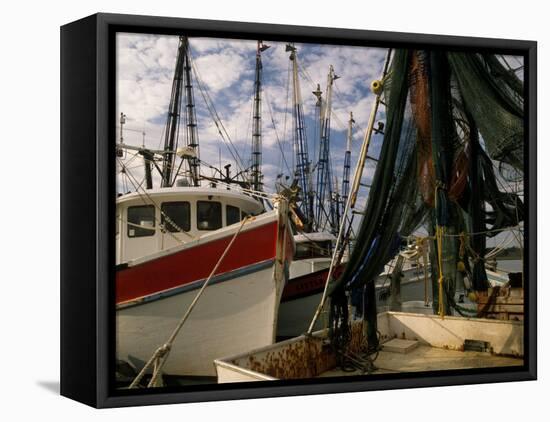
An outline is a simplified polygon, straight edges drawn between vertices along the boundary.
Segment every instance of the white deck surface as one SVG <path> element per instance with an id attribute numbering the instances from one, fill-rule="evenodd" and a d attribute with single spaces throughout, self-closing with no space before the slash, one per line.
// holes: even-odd
<path id="1" fill-rule="evenodd" d="M 405 353 L 398 353 L 394 352 L 380 351 L 379 355 L 374 364 L 378 369 L 372 374 L 428 371 L 435 370 L 445 370 L 513 366 L 519 366 L 523 365 L 523 358 L 517 358 L 493 355 L 489 353 L 469 351 L 465 352 L 432 347 L 425 345 L 418 345 L 415 349 Z M 351 376 L 361 375 L 360 371 L 349 372 L 345 372 L 338 368 L 323 373 L 318 377 Z"/>

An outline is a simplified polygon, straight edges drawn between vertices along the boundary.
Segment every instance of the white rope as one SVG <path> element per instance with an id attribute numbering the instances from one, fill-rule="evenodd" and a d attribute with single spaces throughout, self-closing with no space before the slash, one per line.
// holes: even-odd
<path id="1" fill-rule="evenodd" d="M 508 234 L 506 238 L 498 245 L 493 248 L 490 252 L 485 255 L 485 259 L 490 259 L 501 253 L 514 239 L 515 241 L 515 237 Z"/>
<path id="2" fill-rule="evenodd" d="M 148 369 L 153 364 L 154 368 L 152 377 L 148 384 L 148 387 L 153 387 L 168 357 L 173 344 L 176 338 L 198 301 L 209 284 L 214 275 L 247 221 L 250 219 L 247 216 L 241 223 L 238 230 L 235 233 L 206 280 L 181 319 L 166 342 L 156 350 L 137 376 L 129 386 L 129 389 L 136 388 Z"/>
<path id="3" fill-rule="evenodd" d="M 471 236 L 494 233 L 509 231 L 513 234 L 515 229 L 519 231 L 523 228 L 520 224 L 515 226 L 510 226 L 498 229 L 495 229 L 477 232 L 464 232 L 456 234 L 452 234 L 444 233 L 443 236 L 446 237 L 461 237 L 462 235 Z M 423 239 L 435 240 L 436 237 L 427 235 L 428 236 L 417 236 L 418 238 Z M 408 239 L 408 237 L 401 236 L 402 239 Z"/>
<path id="4" fill-rule="evenodd" d="M 468 236 L 472 236 L 486 234 L 501 232 L 505 231 L 509 231 L 513 232 L 513 230 L 519 229 L 521 228 L 520 224 L 515 226 L 511 226 L 498 229 L 495 229 L 477 232 L 472 232 L 470 233 L 466 232 L 462 233 Z M 463 234 L 448 234 L 446 233 L 442 235 L 445 237 L 459 237 Z M 433 236 L 430 238 L 434 238 Z"/>

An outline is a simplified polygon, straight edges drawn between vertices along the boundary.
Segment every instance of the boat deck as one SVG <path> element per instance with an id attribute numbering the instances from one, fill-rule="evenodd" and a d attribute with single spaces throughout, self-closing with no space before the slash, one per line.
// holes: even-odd
<path id="1" fill-rule="evenodd" d="M 381 350 L 373 364 L 377 369 L 371 374 L 401 373 L 519 366 L 523 366 L 523 321 L 455 317 L 396 312 L 385 312 L 378 315 L 377 325 L 380 335 Z M 344 371 L 337 366 L 338 359 L 330 345 L 327 330 L 322 330 L 307 336 L 301 336 L 238 355 L 215 360 L 219 383 L 265 380 L 347 376 L 362 375 L 362 370 Z M 365 367 L 368 363 L 362 355 L 365 343 L 363 324 L 360 320 L 351 324 L 351 335 L 347 352 L 356 363 Z"/>
<path id="2" fill-rule="evenodd" d="M 377 369 L 373 374 L 378 374 L 443 370 L 517 366 L 523 365 L 523 358 L 518 358 L 494 355 L 487 352 L 465 351 L 459 351 L 433 347 L 426 345 L 420 345 L 413 350 L 406 353 L 402 353 L 381 350 L 374 364 Z M 357 370 L 353 371 L 344 371 L 339 368 L 335 368 L 322 373 L 317 377 L 330 377 L 353 376 L 361 375 L 361 371 Z"/>

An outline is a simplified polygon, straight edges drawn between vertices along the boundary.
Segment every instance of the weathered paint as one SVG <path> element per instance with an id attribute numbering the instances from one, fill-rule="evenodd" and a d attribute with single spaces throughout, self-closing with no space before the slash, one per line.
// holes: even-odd
<path id="1" fill-rule="evenodd" d="M 448 317 L 442 319 L 438 316 L 432 315 L 411 314 L 398 312 L 385 312 L 378 315 L 378 326 L 381 342 L 396 338 L 418 341 L 423 347 L 429 349 L 463 351 L 465 340 L 487 341 L 493 354 L 517 357 L 523 357 L 523 326 L 522 322 Z M 327 340 L 327 330 L 315 332 L 312 336 L 301 336 L 235 356 L 219 359 L 214 362 L 218 373 L 218 382 L 230 382 L 230 371 L 237 371 L 241 380 L 257 381 L 263 379 L 285 379 L 308 378 L 322 376 L 336 367 L 336 357 Z M 350 353 L 360 353 L 365 345 L 362 322 L 354 322 L 351 327 Z M 510 365 L 521 364 L 522 360 L 508 359 L 512 362 L 490 361 L 491 355 L 485 353 L 483 357 L 487 366 Z M 456 368 L 473 366 L 470 356 L 461 363 L 455 362 Z M 450 359 L 460 359 L 460 356 L 454 355 Z M 425 364 L 435 366 L 435 362 Z"/>
<path id="2" fill-rule="evenodd" d="M 221 359 L 215 361 L 219 379 L 229 382 L 227 377 L 228 371 L 234 370 L 240 373 L 240 378 L 247 375 L 257 380 L 262 379 L 261 376 L 265 376 L 269 379 L 295 379 L 316 377 L 336 366 L 336 356 L 333 349 L 326 340 L 326 329 L 315 333 L 310 336 L 304 336 L 278 343 L 269 347 L 256 350 L 246 354 L 232 358 Z M 350 346 L 350 350 L 355 353 L 359 352 L 364 344 L 361 324 L 353 324 L 352 329 L 352 340 Z"/>
<path id="3" fill-rule="evenodd" d="M 426 315 L 396 312 L 388 312 L 378 315 L 378 328 L 382 334 L 382 340 L 390 338 L 399 338 L 419 341 L 424 344 L 439 348 L 445 348 L 451 350 L 463 350 L 465 340 L 474 340 L 485 341 L 489 343 L 493 354 L 521 357 L 524 351 L 523 346 L 523 336 L 524 330 L 523 323 L 519 321 L 502 321 L 493 319 L 450 317 L 441 318 L 435 315 Z"/>
<path id="4" fill-rule="evenodd" d="M 284 302 L 298 299 L 307 296 L 319 293 L 323 291 L 326 282 L 329 268 L 326 268 L 321 270 L 309 273 L 302 276 L 291 279 L 285 287 L 282 297 L 281 302 Z M 336 266 L 333 272 L 333 278 L 338 278 L 345 268 L 345 264 L 341 264 Z"/>
<path id="5" fill-rule="evenodd" d="M 247 230 L 240 233 L 219 268 L 223 268 L 227 259 L 230 270 L 235 262 L 253 261 L 252 266 L 238 266 L 238 271 L 225 271 L 206 288 L 172 346 L 170 354 L 163 369 L 165 374 L 183 376 L 215 376 L 214 359 L 220 356 L 239 353 L 274 343 L 278 308 L 294 246 L 287 219 L 287 204 L 282 200 L 274 211 L 255 218 L 249 225 L 259 230 Z M 197 245 L 190 242 L 175 250 L 164 251 L 153 260 L 141 259 L 139 264 L 120 270 L 119 274 L 129 274 L 129 270 L 141 270 L 146 263 L 170 259 L 155 271 L 150 268 L 143 274 L 134 273 L 135 277 L 128 277 L 128 294 L 133 292 L 139 301 L 141 289 L 155 289 L 147 297 L 155 296 L 155 300 L 143 300 L 133 306 L 119 306 L 116 315 L 116 337 L 117 359 L 130 362 L 140 369 L 158 347 L 168 339 L 184 313 L 196 296 L 196 291 L 180 288 L 185 276 L 193 281 L 182 286 L 193 284 L 196 272 L 207 273 L 211 271 L 227 244 L 224 236 L 214 242 L 221 251 L 201 254 L 202 259 L 174 259 L 173 255 Z M 166 292 L 167 283 L 176 283 L 177 294 L 165 295 L 157 293 Z M 267 261 L 253 262 L 265 251 L 269 252 Z M 233 226 L 221 230 L 225 232 L 239 228 Z M 242 235 L 247 240 L 243 245 L 238 242 Z M 266 226 L 266 236 L 261 237 L 261 229 Z M 254 249 L 256 245 L 265 243 L 266 247 Z M 224 279 L 230 272 L 237 276 Z M 181 275 L 182 278 L 171 278 L 171 274 Z M 140 285 L 139 280 L 148 280 Z M 135 281 L 139 286 L 130 286 Z M 199 284 L 205 282 L 199 278 Z"/>
<path id="6" fill-rule="evenodd" d="M 482 292 L 477 296 L 478 310 L 479 314 L 489 318 L 504 320 L 516 320 L 523 321 L 524 317 L 524 293 L 523 288 L 514 288 L 497 286 L 499 287 L 489 288 L 487 292 Z"/>

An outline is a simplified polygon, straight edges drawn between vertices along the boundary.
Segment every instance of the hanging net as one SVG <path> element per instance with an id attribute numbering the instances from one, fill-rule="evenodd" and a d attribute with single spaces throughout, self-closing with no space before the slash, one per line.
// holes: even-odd
<path id="1" fill-rule="evenodd" d="M 355 246 L 343 274 L 329 285 L 330 303 L 329 327 L 333 346 L 344 348 L 350 337 L 348 306 L 350 299 L 367 323 L 367 340 L 372 350 L 377 349 L 375 280 L 398 251 L 403 241 L 423 225 L 430 236 L 430 257 L 435 312 L 446 314 L 464 311 L 454 302 L 455 286 L 460 277 L 469 276 L 473 290 L 486 290 L 488 285 L 483 259 L 487 238 L 501 229 L 517 225 L 523 218 L 523 205 L 518 195 L 503 189 L 500 176 L 495 173 L 496 163 L 504 163 L 518 178 L 523 176 L 523 83 L 493 55 L 436 51 L 396 50 L 384 88 L 384 98 L 386 105 L 386 122 L 383 142 L 363 218 L 356 237 Z"/>

